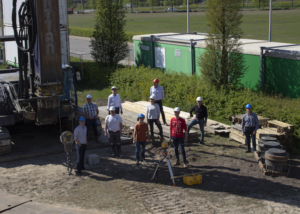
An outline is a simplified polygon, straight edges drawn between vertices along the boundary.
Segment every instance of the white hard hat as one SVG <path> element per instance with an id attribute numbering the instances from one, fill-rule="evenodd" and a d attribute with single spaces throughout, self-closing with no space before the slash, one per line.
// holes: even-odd
<path id="1" fill-rule="evenodd" d="M 116 89 L 117 91 L 117 87 L 115 86 L 114 86 L 110 89 L 114 90 L 112 89 Z"/>
<path id="2" fill-rule="evenodd" d="M 151 95 L 150 98 L 151 99 L 155 99 L 156 98 L 155 95 Z"/>
<path id="3" fill-rule="evenodd" d="M 87 98 L 91 98 L 93 97 L 89 94 L 88 93 Z"/>
<path id="4" fill-rule="evenodd" d="M 179 107 L 175 107 L 174 110 L 174 112 L 180 112 L 181 110 Z"/>
<path id="5" fill-rule="evenodd" d="M 112 106 L 108 109 L 111 111 L 115 111 L 115 107 L 113 106 Z"/>
<path id="6" fill-rule="evenodd" d="M 202 97 L 197 97 L 196 101 L 202 101 Z"/>

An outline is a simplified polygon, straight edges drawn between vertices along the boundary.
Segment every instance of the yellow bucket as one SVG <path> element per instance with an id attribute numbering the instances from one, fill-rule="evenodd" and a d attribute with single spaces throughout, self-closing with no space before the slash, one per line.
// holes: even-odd
<path id="1" fill-rule="evenodd" d="M 198 174 L 198 175 L 189 176 L 185 176 L 183 177 L 183 181 L 186 185 L 190 185 L 201 184 L 202 182 L 202 175 Z"/>
<path id="2" fill-rule="evenodd" d="M 164 142 L 162 142 L 161 145 L 162 148 L 168 148 L 168 142 L 166 141 Z"/>

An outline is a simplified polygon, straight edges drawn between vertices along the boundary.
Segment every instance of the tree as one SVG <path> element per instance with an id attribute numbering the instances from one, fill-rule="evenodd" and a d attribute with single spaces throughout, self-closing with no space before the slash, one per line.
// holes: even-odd
<path id="1" fill-rule="evenodd" d="M 73 4 L 71 0 L 67 0 L 67 7 L 69 8 L 73 8 Z"/>
<path id="2" fill-rule="evenodd" d="M 97 6 L 95 30 L 93 34 L 90 47 L 92 48 L 91 54 L 96 62 L 111 66 L 118 64 L 118 62 L 128 56 L 129 48 L 127 42 L 127 36 L 125 33 L 124 28 L 126 23 L 125 16 L 125 12 L 122 8 L 123 4 L 123 0 L 97 0 Z"/>
<path id="3" fill-rule="evenodd" d="M 246 70 L 245 61 L 242 52 L 241 44 L 239 40 L 239 35 L 241 35 L 242 31 L 240 27 L 242 15 L 239 11 L 240 7 L 240 0 L 208 0 L 206 3 L 207 11 L 206 13 L 207 23 L 210 28 L 206 42 L 206 50 L 198 59 L 198 64 L 200 68 L 200 71 L 205 79 L 214 85 L 219 87 L 222 85 L 240 85 L 240 80 L 243 76 Z"/>
<path id="4" fill-rule="evenodd" d="M 252 1 L 255 5 L 257 7 L 260 9 L 260 7 L 264 7 L 268 5 L 269 1 L 270 0 L 252 0 Z"/>
<path id="5" fill-rule="evenodd" d="M 97 0 L 88 0 L 88 2 L 89 6 L 95 10 L 96 10 L 97 4 Z"/>

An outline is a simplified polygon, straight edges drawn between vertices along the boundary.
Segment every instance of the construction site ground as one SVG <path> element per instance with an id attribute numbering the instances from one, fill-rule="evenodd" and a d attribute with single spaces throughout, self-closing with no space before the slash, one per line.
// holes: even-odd
<path id="1" fill-rule="evenodd" d="M 125 158 L 112 158 L 110 147 L 87 149 L 86 157 L 90 154 L 98 154 L 102 160 L 99 165 L 91 166 L 87 165 L 82 177 L 75 176 L 75 170 L 69 176 L 66 167 L 66 155 L 62 153 L 26 159 L 0 163 L 0 191 L 18 196 L 22 196 L 32 201 L 60 207 L 62 211 L 68 208 L 111 213 L 300 213 L 299 203 L 300 199 L 300 157 L 291 157 L 290 161 L 292 177 L 268 177 L 263 175 L 252 154 L 245 154 L 244 149 L 240 144 L 225 137 L 206 134 L 205 139 L 205 145 L 200 145 L 195 142 L 189 142 L 186 146 L 187 158 L 189 162 L 189 168 L 185 169 L 181 166 L 173 167 L 174 175 L 180 175 L 214 169 L 218 171 L 203 174 L 203 184 L 188 186 L 183 183 L 182 179 L 175 179 L 176 187 L 172 185 L 168 169 L 165 160 L 160 168 L 158 176 L 154 181 L 150 181 L 154 171 L 153 162 L 157 162 L 161 156 L 162 149 L 151 144 L 146 146 L 146 162 L 135 166 L 135 145 L 131 144 L 122 147 Z M 34 133 L 30 132 L 12 137 L 24 140 L 20 141 L 29 152 L 37 146 L 49 145 L 49 141 L 58 143 L 53 136 L 59 136 L 59 130 L 54 130 L 50 132 Z M 169 147 L 171 162 L 175 162 L 173 147 Z M 76 166 L 76 152 L 72 151 L 72 164 Z"/>

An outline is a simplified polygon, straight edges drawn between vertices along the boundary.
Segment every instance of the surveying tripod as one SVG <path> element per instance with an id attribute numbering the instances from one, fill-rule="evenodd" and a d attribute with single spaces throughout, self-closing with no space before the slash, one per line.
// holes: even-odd
<path id="1" fill-rule="evenodd" d="M 151 181 L 153 181 L 155 177 L 155 174 L 158 178 L 158 169 L 160 165 L 161 162 L 165 159 L 166 159 L 168 165 L 169 173 L 170 171 L 170 175 L 171 179 L 173 176 L 174 178 L 172 168 L 168 154 L 167 148 L 163 148 L 163 156 L 158 163 L 156 163 L 157 165 L 153 175 L 151 179 Z M 172 179 L 173 184 L 175 187 L 175 181 L 176 180 Z"/>

